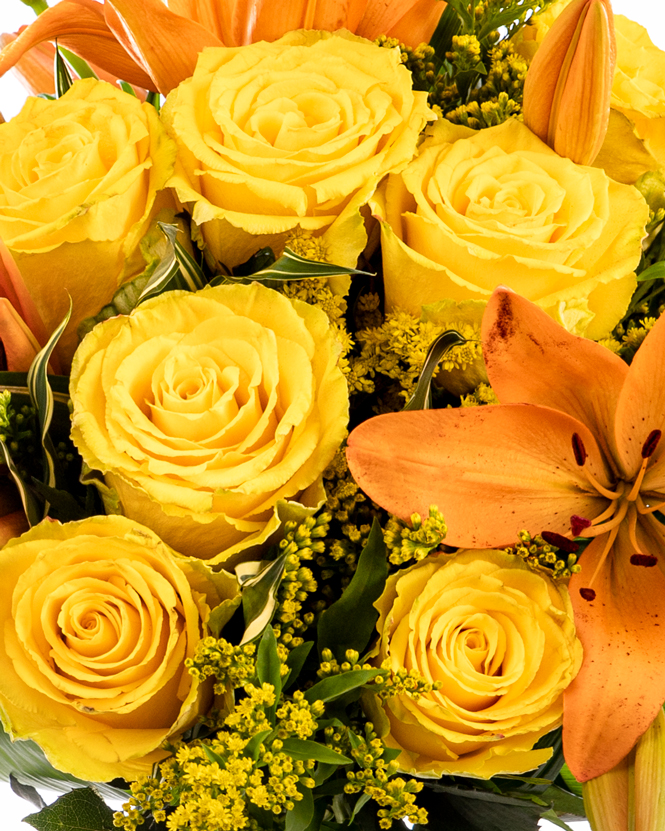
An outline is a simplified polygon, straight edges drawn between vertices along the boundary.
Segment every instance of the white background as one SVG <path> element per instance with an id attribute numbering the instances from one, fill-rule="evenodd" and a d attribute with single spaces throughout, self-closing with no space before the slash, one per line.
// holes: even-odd
<path id="1" fill-rule="evenodd" d="M 665 7 L 662 0 L 612 0 L 615 13 L 624 14 L 647 28 L 654 43 L 665 51 Z M 27 831 L 31 827 L 20 822 L 21 818 L 35 810 L 30 804 L 15 796 L 10 790 L 8 784 L 0 782 L 0 822 L 2 831 Z M 18 0 L 0 0 L 0 31 L 13 32 L 20 26 L 35 19 L 31 9 Z M 19 111 L 25 96 L 24 88 L 9 75 L 0 79 L 0 111 L 7 120 Z M 590 826 L 585 822 L 571 824 L 578 831 L 584 831 Z M 550 831 L 556 831 L 556 826 L 543 820 L 541 828 Z M 56 796 L 44 793 L 47 802 L 51 802 Z"/>

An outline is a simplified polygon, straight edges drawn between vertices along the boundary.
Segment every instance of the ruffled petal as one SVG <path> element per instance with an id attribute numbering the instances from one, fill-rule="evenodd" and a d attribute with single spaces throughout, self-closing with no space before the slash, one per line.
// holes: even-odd
<path id="1" fill-rule="evenodd" d="M 515 404 L 462 409 L 417 411 L 383 415 L 364 422 L 350 434 L 347 453 L 350 469 L 357 482 L 374 501 L 398 516 L 406 519 L 415 511 L 426 517 L 430 505 L 436 505 L 443 514 L 449 529 L 446 543 L 465 548 L 503 547 L 515 543 L 521 530 L 525 529 L 534 535 L 544 530 L 569 535 L 571 515 L 594 518 L 608 503 L 594 492 L 575 461 L 572 445 L 573 433 L 580 435 L 588 454 L 587 467 L 606 487 L 610 484 L 601 453 L 589 429 L 572 417 L 549 408 Z"/>
<path id="2" fill-rule="evenodd" d="M 622 527 L 613 548 L 592 585 L 597 597 L 591 603 L 580 597 L 579 588 L 586 587 L 602 553 L 606 537 L 599 537 L 591 543 L 580 560 L 582 571 L 571 579 L 570 588 L 578 636 L 583 644 L 585 658 L 579 674 L 564 694 L 564 752 L 567 763 L 578 780 L 583 781 L 602 775 L 618 764 L 653 721 L 665 698 L 665 575 L 659 567 L 648 568 L 631 564 L 630 558 L 635 551 L 629 540 L 627 528 Z M 638 528 L 638 540 L 643 553 L 655 555 L 662 561 L 665 545 L 665 527 L 648 517 Z"/>
<path id="3" fill-rule="evenodd" d="M 618 402 L 615 420 L 618 457 L 628 479 L 633 478 L 642 463 L 642 446 L 652 431 L 657 430 L 665 431 L 665 318 L 660 318 L 649 333 L 635 355 Z M 644 482 L 644 489 L 660 490 L 665 488 L 665 441 L 661 441 L 652 457 L 650 472 Z"/>
<path id="4" fill-rule="evenodd" d="M 585 424 L 595 436 L 607 458 L 614 456 L 614 411 L 628 371 L 626 364 L 609 350 L 590 340 L 572 335 L 534 304 L 508 289 L 500 288 L 493 293 L 482 322 L 483 352 L 491 384 L 502 405 L 521 402 L 550 407 L 567 413 Z"/>
<path id="5" fill-rule="evenodd" d="M 37 44 L 57 38 L 60 45 L 70 49 L 86 60 L 99 66 L 114 76 L 146 89 L 155 89 L 149 76 L 134 62 L 109 29 L 104 18 L 104 7 L 94 0 L 63 0 L 43 13 L 0 52 L 0 76 L 12 68 L 27 51 Z"/>

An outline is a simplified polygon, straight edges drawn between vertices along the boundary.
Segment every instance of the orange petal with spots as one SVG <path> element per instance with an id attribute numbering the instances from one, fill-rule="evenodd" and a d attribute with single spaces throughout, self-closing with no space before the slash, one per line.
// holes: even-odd
<path id="1" fill-rule="evenodd" d="M 649 568 L 630 564 L 630 557 L 634 553 L 625 525 L 621 527 L 612 552 L 607 557 L 594 582 L 595 600 L 589 602 L 580 597 L 579 589 L 586 586 L 595 570 L 606 538 L 600 537 L 594 540 L 581 557 L 582 572 L 572 577 L 570 588 L 577 632 L 584 649 L 584 661 L 579 674 L 564 694 L 564 723 L 563 738 L 565 759 L 577 779 L 583 781 L 602 775 L 618 764 L 652 723 L 665 698 L 665 575 L 662 570 L 665 547 L 665 527 L 650 517 L 638 527 L 638 539 L 643 553 L 656 555 L 661 565 Z"/>
<path id="2" fill-rule="evenodd" d="M 521 402 L 551 407 L 565 412 L 586 424 L 597 438 L 607 457 L 614 455 L 614 412 L 629 369 L 627 365 L 608 349 L 590 340 L 572 335 L 534 304 L 508 289 L 500 288 L 492 294 L 482 321 L 483 353 L 491 385 L 502 404 Z"/>
<path id="3" fill-rule="evenodd" d="M 587 466 L 605 487 L 610 484 L 603 458 L 590 430 L 574 418 L 549 408 L 515 404 L 461 409 L 416 411 L 378 416 L 361 424 L 349 436 L 347 454 L 351 472 L 362 489 L 377 503 L 403 519 L 417 512 L 426 517 L 430 505 L 436 505 L 445 517 L 449 532 L 445 542 L 458 547 L 482 548 L 514 544 L 523 528 L 534 535 L 546 530 L 569 536 L 571 514 L 592 518 L 601 513 L 607 504 L 588 483 L 576 463 L 572 447 L 572 434 L 579 433 L 588 454 Z"/>

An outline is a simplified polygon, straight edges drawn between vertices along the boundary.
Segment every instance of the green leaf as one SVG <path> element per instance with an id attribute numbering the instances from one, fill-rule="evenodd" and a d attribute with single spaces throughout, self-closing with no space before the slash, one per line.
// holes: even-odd
<path id="1" fill-rule="evenodd" d="M 206 744 L 201 744 L 205 754 L 210 761 L 218 764 L 220 768 L 225 769 L 226 765 L 226 761 L 225 758 L 215 752 Z"/>
<path id="2" fill-rule="evenodd" d="M 49 8 L 46 0 L 21 0 L 25 5 L 31 7 L 35 14 L 38 15 L 44 11 Z"/>
<path id="3" fill-rule="evenodd" d="M 70 297 L 69 309 L 65 317 L 49 338 L 46 344 L 33 360 L 27 375 L 27 381 L 31 402 L 37 413 L 40 430 L 40 437 L 42 446 L 44 470 L 43 479 L 44 484 L 51 488 L 56 487 L 55 466 L 56 453 L 48 433 L 53 416 L 54 408 L 54 398 L 47 374 L 48 363 L 55 347 L 70 319 L 72 311 L 72 302 Z M 49 503 L 45 502 L 44 516 L 48 515 Z"/>
<path id="4" fill-rule="evenodd" d="M 22 478 L 16 466 L 4 441 L 0 440 L 0 451 L 5 464 L 13 481 L 17 488 L 28 523 L 32 527 L 41 521 L 42 515 L 38 504 L 29 488 Z"/>
<path id="5" fill-rule="evenodd" d="M 56 41 L 54 64 L 54 74 L 56 97 L 60 98 L 72 87 L 73 80 L 64 60 L 57 45 L 57 39 Z"/>
<path id="6" fill-rule="evenodd" d="M 128 82 L 124 81 L 118 81 L 119 85 L 124 92 L 130 95 L 135 98 L 137 98 L 136 93 L 133 88 Z"/>
<path id="7" fill-rule="evenodd" d="M 30 785 L 24 785 L 12 774 L 10 774 L 9 781 L 12 792 L 21 798 L 24 799 L 32 804 L 39 810 L 43 809 L 46 805 L 45 801 L 34 787 Z"/>
<path id="8" fill-rule="evenodd" d="M 89 78 L 98 79 L 97 75 L 87 62 L 82 58 L 64 47 L 59 47 L 61 54 L 66 61 L 72 68 L 80 79 Z"/>
<path id="9" fill-rule="evenodd" d="M 276 604 L 276 593 L 283 575 L 286 561 L 286 555 L 282 554 L 275 561 L 243 563 L 236 567 L 236 572 L 242 591 L 242 605 L 246 628 L 241 645 L 251 641 L 259 635 L 272 618 Z"/>
<path id="10" fill-rule="evenodd" d="M 653 264 L 640 273 L 637 277 L 638 282 L 642 282 L 654 279 L 665 279 L 665 262 L 660 261 Z"/>
<path id="11" fill-rule="evenodd" d="M 323 784 L 327 780 L 336 772 L 338 765 L 337 763 L 332 764 L 321 762 L 317 765 L 315 772 L 312 775 L 317 787 Z"/>
<path id="12" fill-rule="evenodd" d="M 561 769 L 560 774 L 568 789 L 574 794 L 580 797 L 582 796 L 582 784 L 578 782 L 566 764 L 565 763 Z"/>
<path id="13" fill-rule="evenodd" d="M 76 498 L 67 491 L 50 487 L 33 478 L 32 486 L 37 493 L 43 497 L 50 507 L 50 515 L 62 522 L 78 521 L 89 516 L 84 506 L 79 503 Z"/>
<path id="14" fill-rule="evenodd" d="M 56 769 L 49 763 L 41 749 L 33 742 L 28 740 L 12 742 L 0 725 L 0 781 L 9 781 L 12 773 L 19 776 L 23 785 L 28 785 L 38 788 L 44 788 L 58 792 L 68 792 L 78 785 L 84 785 L 88 784 Z M 95 785 L 99 791 L 111 798 L 126 798 L 127 794 L 107 784 Z"/>
<path id="15" fill-rule="evenodd" d="M 283 689 L 285 690 L 292 686 L 298 678 L 304 664 L 311 650 L 314 645 L 314 641 L 307 641 L 289 651 L 286 663 L 290 670 L 289 674 L 283 681 Z"/>
<path id="16" fill-rule="evenodd" d="M 216 285 L 228 283 L 247 283 L 255 281 L 285 281 L 309 278 L 324 278 L 342 275 L 364 275 L 371 276 L 370 273 L 329 263 L 311 260 L 300 256 L 287 247 L 281 257 L 266 267 L 246 275 L 235 275 L 240 269 L 234 269 L 234 276 L 223 275 L 212 280 L 210 285 Z M 263 249 L 254 257 L 267 256 L 268 249 Z M 252 263 L 253 257 L 248 263 Z"/>
<path id="17" fill-rule="evenodd" d="M 234 598 L 223 600 L 219 605 L 212 609 L 206 622 L 211 634 L 216 638 L 220 637 L 225 625 L 230 621 L 241 602 L 241 595 Z"/>
<path id="18" fill-rule="evenodd" d="M 314 760 L 322 763 L 334 765 L 341 765 L 352 764 L 353 760 L 315 741 L 292 738 L 288 738 L 283 741 L 282 751 L 297 760 Z"/>
<path id="19" fill-rule="evenodd" d="M 317 641 L 319 653 L 325 648 L 330 649 L 340 661 L 344 660 L 346 650 L 353 649 L 362 654 L 372 636 L 379 613 L 372 605 L 380 596 L 383 591 L 388 574 L 386 549 L 380 524 L 375 517 L 367 542 L 359 558 L 357 568 L 350 583 L 338 600 L 322 613 L 317 626 Z"/>
<path id="20" fill-rule="evenodd" d="M 256 661 L 256 672 L 260 684 L 266 683 L 273 686 L 275 693 L 275 703 L 273 710 L 276 705 L 281 693 L 281 664 L 277 650 L 277 643 L 272 627 L 269 623 L 264 630 L 258 646 Z"/>
<path id="21" fill-rule="evenodd" d="M 155 92 L 149 91 L 146 96 L 145 102 L 150 104 L 159 112 L 161 108 L 161 100 L 159 92 Z"/>
<path id="22" fill-rule="evenodd" d="M 178 232 L 181 230 L 178 225 L 161 222 L 156 223 L 168 240 L 168 244 L 166 254 L 157 266 L 140 294 L 138 302 L 142 302 L 148 298 L 162 293 L 168 290 L 184 289 L 190 291 L 196 291 L 202 288 L 205 284 L 202 272 L 191 256 L 177 239 Z"/>
<path id="23" fill-rule="evenodd" d="M 567 791 L 557 786 L 553 785 L 548 788 L 541 794 L 541 798 L 554 810 L 559 814 L 563 814 L 585 818 L 586 815 L 583 798 Z"/>
<path id="24" fill-rule="evenodd" d="M 444 60 L 446 52 L 450 51 L 452 46 L 453 37 L 458 34 L 462 24 L 459 14 L 455 10 L 452 4 L 449 3 L 440 18 L 438 24 L 430 41 L 430 45 L 434 48 L 437 57 L 441 62 Z"/>
<path id="25" fill-rule="evenodd" d="M 367 802 L 371 799 L 371 795 L 366 793 L 362 793 L 354 805 L 352 814 L 350 820 L 353 820 L 362 809 Z"/>
<path id="26" fill-rule="evenodd" d="M 545 819 L 554 825 L 564 829 L 564 831 L 573 831 L 573 829 L 560 818 L 557 815 L 553 810 L 549 810 L 542 814 L 541 815 L 541 819 Z"/>
<path id="27" fill-rule="evenodd" d="M 302 799 L 296 802 L 293 809 L 286 813 L 285 826 L 285 831 L 305 831 L 309 826 L 314 814 L 314 801 L 311 791 L 299 784 L 298 791 L 302 795 Z"/>
<path id="28" fill-rule="evenodd" d="M 243 749 L 243 755 L 257 761 L 260 748 L 264 741 L 271 735 L 276 735 L 276 731 L 270 730 L 265 730 L 254 735 L 245 746 Z"/>
<path id="29" fill-rule="evenodd" d="M 404 411 L 428 409 L 432 407 L 431 387 L 432 379 L 439 363 L 444 356 L 455 346 L 466 343 L 465 339 L 456 330 L 448 330 L 437 337 L 430 346 L 415 391 L 403 409 Z"/>
<path id="30" fill-rule="evenodd" d="M 312 687 L 305 691 L 304 696 L 309 703 L 319 700 L 326 702 L 334 700 L 352 690 L 360 688 L 378 675 L 383 674 L 383 670 L 377 669 L 375 670 L 353 670 L 323 679 Z"/>
<path id="31" fill-rule="evenodd" d="M 62 796 L 51 805 L 47 806 L 38 813 L 27 816 L 23 821 L 39 831 L 116 831 L 113 822 L 114 811 L 106 805 L 97 793 L 91 788 L 78 788 Z"/>

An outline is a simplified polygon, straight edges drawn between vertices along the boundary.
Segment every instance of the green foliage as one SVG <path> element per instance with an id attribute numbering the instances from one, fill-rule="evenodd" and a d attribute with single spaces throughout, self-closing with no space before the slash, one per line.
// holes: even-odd
<path id="1" fill-rule="evenodd" d="M 114 831 L 113 812 L 92 788 L 78 788 L 60 797 L 55 803 L 44 808 L 38 813 L 27 816 L 23 821 L 39 831 Z"/>
<path id="2" fill-rule="evenodd" d="M 453 347 L 467 343 L 466 339 L 458 332 L 454 330 L 448 330 L 439 335 L 432 343 L 429 350 L 414 392 L 410 399 L 404 407 L 404 411 L 427 409 L 432 407 L 431 385 L 434 374 L 440 362 Z"/>
<path id="3" fill-rule="evenodd" d="M 388 572 L 386 549 L 380 525 L 375 518 L 367 543 L 359 558 L 357 568 L 351 581 L 340 598 L 321 614 L 317 629 L 317 644 L 320 653 L 328 647 L 340 661 L 348 649 L 364 652 L 373 633 L 378 614 L 373 605 L 383 591 Z"/>
<path id="4" fill-rule="evenodd" d="M 54 62 L 54 74 L 56 97 L 60 98 L 70 89 L 73 83 L 72 77 L 58 47 L 56 42 Z"/>

